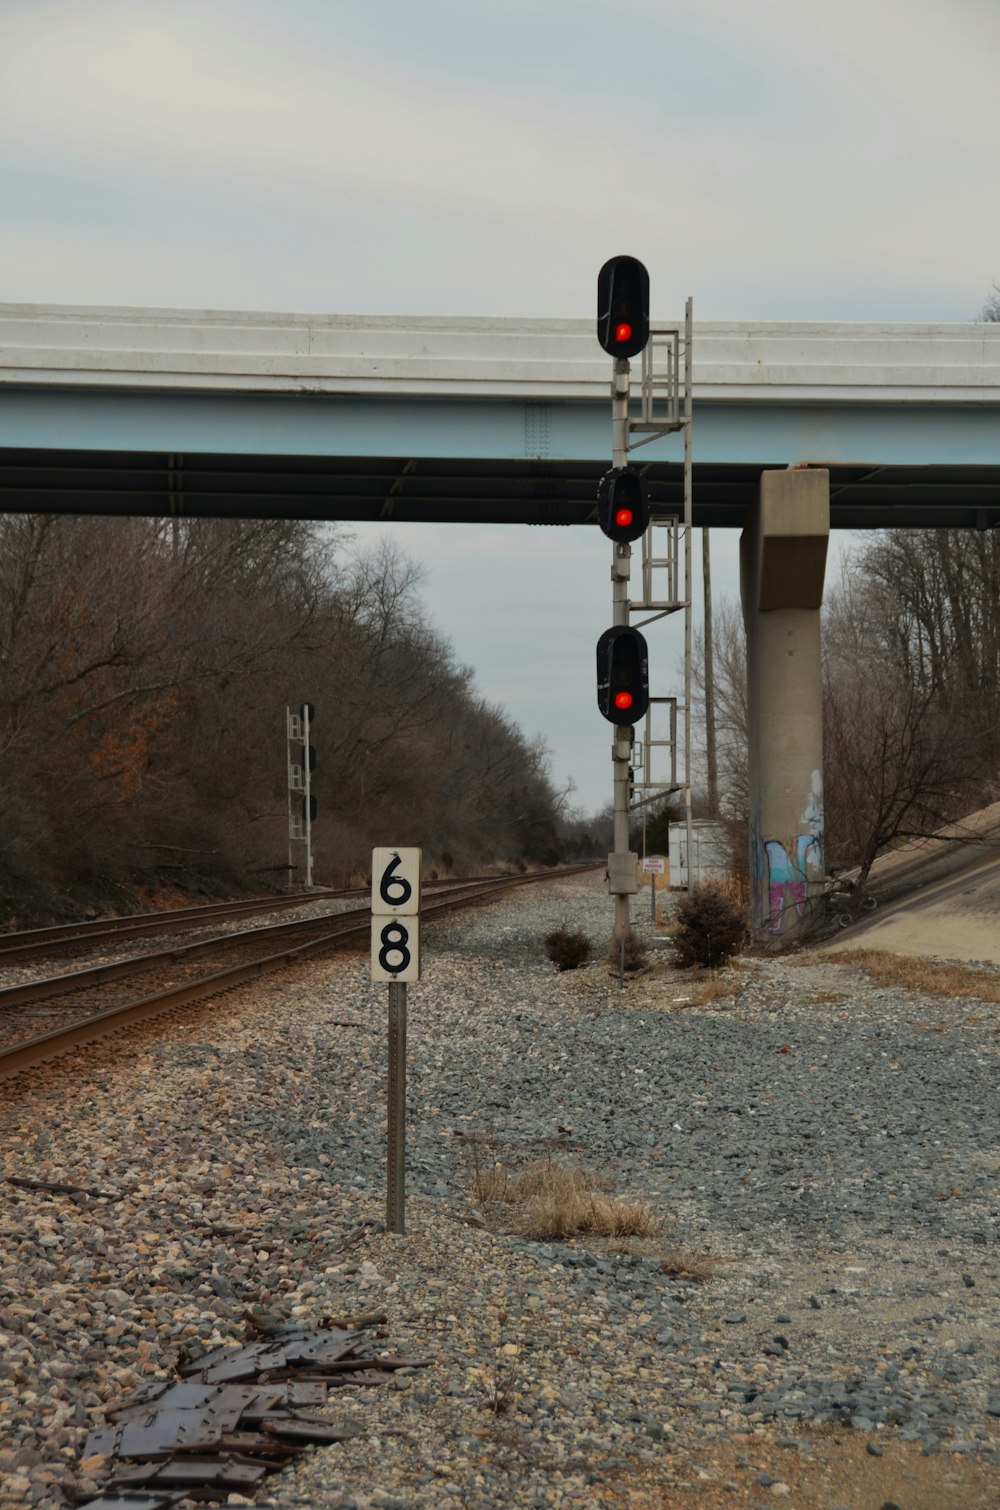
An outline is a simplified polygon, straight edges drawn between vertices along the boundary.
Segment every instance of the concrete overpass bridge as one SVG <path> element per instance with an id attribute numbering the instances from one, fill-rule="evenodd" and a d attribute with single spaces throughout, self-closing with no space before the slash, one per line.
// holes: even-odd
<path id="1" fill-rule="evenodd" d="M 577 524 L 593 520 L 596 483 L 610 459 L 609 361 L 598 348 L 591 321 L 293 315 L 0 305 L 0 510 L 418 520 Z M 951 524 L 990 529 L 1000 522 L 1000 325 L 705 324 L 694 326 L 695 523 L 742 528 L 763 471 L 804 463 L 829 469 L 832 528 Z M 675 436 L 637 451 L 658 512 L 680 507 L 680 438 Z"/>
<path id="2" fill-rule="evenodd" d="M 0 306 L 0 511 L 511 523 L 566 525 L 593 522 L 597 480 L 611 462 L 610 367 L 588 322 L 288 315 Z M 742 597 L 748 634 L 753 920 L 757 935 L 780 946 L 806 926 L 823 879 L 822 714 L 819 623 L 829 528 L 1000 527 L 1000 325 L 901 326 L 701 323 L 694 330 L 694 523 L 742 528 Z M 681 438 L 675 435 L 637 450 L 658 515 L 682 514 Z"/>

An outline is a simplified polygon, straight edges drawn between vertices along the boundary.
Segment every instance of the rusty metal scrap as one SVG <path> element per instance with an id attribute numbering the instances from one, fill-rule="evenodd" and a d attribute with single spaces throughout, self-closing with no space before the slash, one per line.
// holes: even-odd
<path id="1" fill-rule="evenodd" d="M 424 1366 L 401 1356 L 380 1356 L 362 1348 L 364 1333 L 329 1324 L 320 1328 L 282 1327 L 245 1346 L 223 1346 L 179 1365 L 180 1379 L 153 1379 L 106 1410 L 110 1423 L 88 1434 L 83 1456 L 107 1458 L 111 1474 L 99 1498 L 86 1501 L 85 1510 L 160 1510 L 178 1503 L 178 1491 L 204 1499 L 220 1498 L 231 1492 L 251 1493 L 266 1475 L 309 1446 L 343 1441 L 356 1433 L 299 1412 L 303 1407 L 323 1405 L 332 1386 L 381 1384 L 396 1368 Z"/>
<path id="2" fill-rule="evenodd" d="M 136 1466 L 120 1471 L 110 1486 L 135 1487 L 140 1485 L 155 1488 L 177 1488 L 201 1498 L 219 1497 L 230 1492 L 251 1493 L 276 1465 L 232 1455 L 218 1459 L 182 1458 Z"/>
<path id="3" fill-rule="evenodd" d="M 291 1380 L 267 1384 L 227 1385 L 204 1384 L 196 1380 L 177 1381 L 158 1379 L 143 1385 L 131 1395 L 107 1408 L 107 1414 L 112 1421 L 122 1421 L 147 1414 L 155 1402 L 156 1409 L 197 1409 L 203 1407 L 217 1411 L 240 1402 L 244 1421 L 280 1410 L 322 1405 L 326 1403 L 328 1384 L 327 1380 L 303 1381 Z"/>
<path id="4" fill-rule="evenodd" d="M 209 1383 L 235 1382 L 243 1379 L 283 1374 L 308 1369 L 310 1373 L 319 1373 L 348 1359 L 356 1364 L 356 1345 L 364 1335 L 359 1331 L 348 1332 L 332 1326 L 326 1329 L 301 1329 L 235 1348 L 223 1346 L 182 1367 L 180 1371 L 185 1378 L 193 1375 Z"/>
<path id="5" fill-rule="evenodd" d="M 123 1490 L 119 1491 L 110 1491 L 96 1499 L 89 1499 L 86 1504 L 86 1510 L 169 1510 L 180 1503 L 186 1496 L 180 1491 L 155 1491 Z"/>

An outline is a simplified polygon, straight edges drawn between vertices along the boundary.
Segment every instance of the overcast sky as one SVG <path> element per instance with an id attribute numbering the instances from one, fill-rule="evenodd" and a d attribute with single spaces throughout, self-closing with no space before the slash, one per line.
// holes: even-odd
<path id="1" fill-rule="evenodd" d="M 596 271 L 609 254 L 631 251 L 650 267 L 654 316 L 675 317 L 690 293 L 698 319 L 957 321 L 975 318 L 1000 273 L 1000 198 L 995 191 L 1000 121 L 999 0 L 553 0 L 157 0 L 0 0 L 0 301 L 274 310 L 592 317 Z M 393 533 L 425 565 L 428 609 L 491 698 L 503 700 L 527 731 L 549 739 L 557 781 L 573 776 L 584 807 L 602 806 L 610 792 L 607 728 L 594 709 L 593 643 L 609 619 L 608 543 L 595 531 L 421 527 Z M 719 588 L 735 593 L 735 536 L 718 531 Z M 550 633 L 553 662 L 535 665 L 527 632 L 537 622 Z"/>

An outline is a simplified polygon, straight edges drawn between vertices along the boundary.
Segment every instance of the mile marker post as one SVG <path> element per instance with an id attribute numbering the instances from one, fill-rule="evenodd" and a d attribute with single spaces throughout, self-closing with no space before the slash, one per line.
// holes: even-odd
<path id="1" fill-rule="evenodd" d="M 374 848 L 372 858 L 371 980 L 389 982 L 388 1025 L 388 1128 L 386 1229 L 399 1234 L 405 1233 L 405 1164 L 407 981 L 420 979 L 419 921 L 421 850 L 417 848 Z"/>

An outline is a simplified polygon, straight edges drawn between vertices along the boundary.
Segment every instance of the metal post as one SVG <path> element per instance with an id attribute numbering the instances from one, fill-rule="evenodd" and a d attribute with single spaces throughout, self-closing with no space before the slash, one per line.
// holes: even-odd
<path id="1" fill-rule="evenodd" d="M 305 797 L 304 802 L 306 861 L 306 887 L 310 888 L 313 883 L 311 833 L 311 782 L 310 759 L 310 704 L 305 702 L 302 709 L 303 731 L 303 760 Z"/>
<path id="2" fill-rule="evenodd" d="M 291 737 L 291 708 L 286 704 L 286 779 L 288 806 L 288 853 L 287 886 L 291 891 L 293 883 L 293 819 L 292 796 L 292 760 Z"/>
<path id="3" fill-rule="evenodd" d="M 406 982 L 390 982 L 388 989 L 388 1133 L 386 1231 L 402 1234 L 405 1232 L 405 1148 L 407 989 Z"/>
<path id="4" fill-rule="evenodd" d="M 613 849 L 616 854 L 626 854 L 629 850 L 628 776 L 634 732 L 631 726 L 617 726 L 615 730 L 613 749 Z M 622 468 L 628 465 L 630 366 L 628 359 L 618 358 L 614 360 L 612 402 L 612 463 L 614 468 Z M 628 592 L 632 547 L 626 542 L 614 544 L 611 573 L 612 585 L 612 621 L 615 626 L 629 624 Z M 630 926 L 629 898 L 627 893 L 615 893 L 615 914 L 614 937 L 622 951 Z"/>
<path id="5" fill-rule="evenodd" d="M 656 889 L 655 872 L 650 872 L 651 901 L 651 922 L 655 927 L 656 919 Z"/>
<path id="6" fill-rule="evenodd" d="M 692 836 L 691 744 L 692 630 L 692 542 L 693 520 L 692 463 L 692 338 L 693 332 L 692 299 L 688 297 L 685 308 L 685 323 L 684 474 L 685 566 L 685 605 L 684 738 L 685 753 L 684 772 L 686 837 L 688 861 L 688 896 L 693 892 Z"/>

